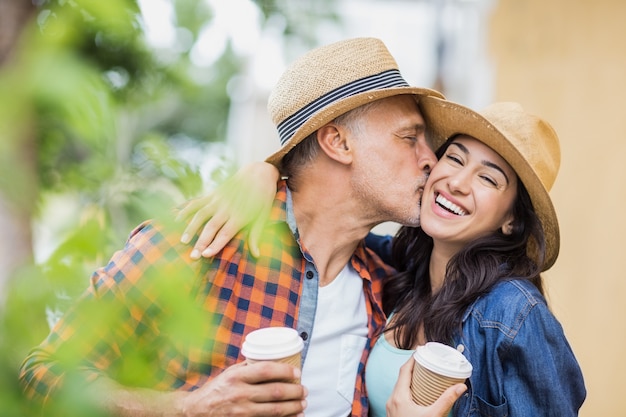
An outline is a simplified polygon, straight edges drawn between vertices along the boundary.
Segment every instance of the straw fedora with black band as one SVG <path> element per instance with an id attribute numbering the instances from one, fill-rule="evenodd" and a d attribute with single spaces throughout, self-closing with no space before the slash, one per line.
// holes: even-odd
<path id="1" fill-rule="evenodd" d="M 525 112 L 520 104 L 511 102 L 495 103 L 478 112 L 453 102 L 430 97 L 420 99 L 420 104 L 429 132 L 437 143 L 441 143 L 451 137 L 460 134 L 468 135 L 486 144 L 500 155 L 513 168 L 528 191 L 534 208 L 543 226 L 546 240 L 546 257 L 541 271 L 548 270 L 557 259 L 560 246 L 560 234 L 557 216 L 549 194 L 558 173 L 561 155 L 558 136 L 550 124 L 536 116 Z M 529 254 L 536 260 L 538 255 L 532 253 L 535 249 L 529 246 Z"/>
<path id="2" fill-rule="evenodd" d="M 279 132 L 281 148 L 265 160 L 279 167 L 283 156 L 309 135 L 341 115 L 360 106 L 380 99 L 404 94 L 413 95 L 417 97 L 430 96 L 444 98 L 442 94 L 434 90 L 409 86 L 400 73 L 396 61 L 381 40 L 374 38 L 354 38 L 319 47 L 310 51 L 292 63 L 279 79 L 268 100 L 268 111 Z"/>

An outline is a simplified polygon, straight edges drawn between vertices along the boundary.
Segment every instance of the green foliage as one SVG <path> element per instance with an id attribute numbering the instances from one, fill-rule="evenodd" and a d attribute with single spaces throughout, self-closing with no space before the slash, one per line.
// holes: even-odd
<path id="1" fill-rule="evenodd" d="M 337 3 L 333 0 L 253 0 L 258 6 L 268 21 L 270 18 L 279 16 L 281 20 L 284 20 L 284 36 L 293 38 L 309 47 L 314 47 L 317 43 L 316 29 L 320 22 L 325 21 L 333 22 L 337 24 L 340 22 L 340 18 L 336 11 Z"/>
<path id="2" fill-rule="evenodd" d="M 178 26 L 186 29 L 192 33 L 195 40 L 198 36 L 201 29 L 206 23 L 211 21 L 213 17 L 213 13 L 208 4 L 205 0 L 174 0 L 173 3 Z"/>
<path id="3" fill-rule="evenodd" d="M 18 270 L 7 287 L 4 307 L 0 302 L 0 417 L 39 415 L 36 407 L 22 396 L 17 380 L 17 370 L 26 353 L 48 334 L 50 325 L 67 309 L 88 284 L 87 278 L 121 246 L 132 228 L 147 218 L 173 218 L 174 207 L 185 199 L 199 194 L 204 186 L 198 168 L 182 158 L 182 150 L 224 140 L 230 100 L 226 85 L 240 70 L 242 62 L 229 45 L 211 68 L 194 68 L 189 52 L 204 26 L 213 18 L 213 12 L 205 0 L 173 0 L 176 30 L 189 39 L 171 51 L 156 51 L 146 45 L 136 0 L 36 0 L 37 16 L 23 31 L 14 60 L 0 69 L 0 196 L 18 207 L 36 208 L 34 222 L 53 227 L 55 238 L 49 255 Z M 256 1 L 267 19 L 281 14 L 286 21 L 285 34 L 313 46 L 316 19 L 335 19 L 331 0 L 303 2 Z M 167 297 L 161 301 L 172 312 L 166 329 L 193 346 L 208 321 L 184 298 L 176 274 L 170 273 L 161 290 Z M 50 415 L 97 415 L 84 404 L 84 398 L 70 395 Z M 137 367 L 125 370 L 126 379 L 137 384 L 149 371 L 142 352 L 136 352 Z M 102 320 L 102 327 L 112 326 L 105 311 L 87 313 L 87 319 Z M 50 209 L 61 196 L 67 203 L 59 213 Z M 79 382 L 69 378 L 66 392 L 72 393 Z M 222 178 L 225 172 L 215 171 L 211 178 Z M 75 352 L 68 352 L 68 359 L 77 359 Z"/>

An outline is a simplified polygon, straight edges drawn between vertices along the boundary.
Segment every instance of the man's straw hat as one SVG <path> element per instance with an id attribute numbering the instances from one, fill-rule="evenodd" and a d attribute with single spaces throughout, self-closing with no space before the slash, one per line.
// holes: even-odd
<path id="1" fill-rule="evenodd" d="M 497 152 L 513 168 L 528 191 L 534 208 L 543 226 L 546 239 L 546 258 L 541 271 L 549 269 L 557 259 L 560 245 L 560 233 L 556 213 L 549 194 L 557 175 L 560 165 L 560 148 L 558 136 L 553 128 L 545 121 L 524 111 L 520 104 L 508 102 L 492 104 L 480 112 L 476 112 L 456 103 L 431 97 L 420 99 L 420 105 L 428 128 L 436 143 L 440 143 L 458 134 L 468 135 L 484 143 Z M 532 243 L 529 247 L 529 254 L 537 261 L 536 248 Z"/>
<path id="2" fill-rule="evenodd" d="M 432 96 L 443 98 L 442 94 L 436 91 L 424 88 L 410 87 L 400 74 L 396 62 L 382 41 L 374 38 L 355 38 L 316 48 L 296 60 L 284 73 L 270 95 L 268 102 L 268 110 L 279 132 L 281 148 L 266 160 L 271 163 L 278 166 L 283 156 L 306 137 L 344 113 L 375 100 L 403 94 L 411 94 L 417 97 Z"/>

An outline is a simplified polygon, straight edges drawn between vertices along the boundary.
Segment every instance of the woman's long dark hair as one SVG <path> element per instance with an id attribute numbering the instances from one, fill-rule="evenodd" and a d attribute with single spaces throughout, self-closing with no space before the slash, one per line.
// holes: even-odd
<path id="1" fill-rule="evenodd" d="M 514 221 L 512 233 L 508 236 L 499 231 L 473 241 L 455 255 L 448 263 L 444 283 L 438 292 L 432 293 L 429 275 L 429 262 L 433 245 L 432 239 L 419 227 L 402 227 L 394 239 L 393 250 L 393 264 L 399 272 L 385 282 L 383 293 L 383 307 L 387 315 L 394 313 L 393 324 L 384 331 L 395 330 L 395 344 L 402 349 L 413 349 L 418 341 L 418 329 L 423 328 L 426 340 L 449 344 L 461 329 L 462 317 L 466 310 L 477 298 L 486 293 L 499 281 L 512 278 L 529 280 L 544 294 L 540 274 L 545 254 L 545 239 L 542 226 L 533 208 L 528 191 L 518 179 L 518 191 L 514 206 Z M 534 245 L 536 256 L 530 257 L 527 250 L 530 241 Z M 441 158 L 450 140 L 437 151 L 437 156 Z"/>

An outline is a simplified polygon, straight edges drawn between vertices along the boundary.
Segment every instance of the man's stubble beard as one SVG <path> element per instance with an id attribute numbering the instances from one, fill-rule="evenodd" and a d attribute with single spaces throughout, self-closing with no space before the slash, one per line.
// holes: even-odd
<path id="1" fill-rule="evenodd" d="M 379 217 L 379 223 L 390 222 L 398 223 L 403 226 L 416 227 L 420 226 L 421 202 L 424 185 L 426 177 L 414 188 L 414 193 L 409 200 L 413 201 L 416 194 L 420 196 L 417 202 L 417 210 L 415 210 L 415 205 L 408 207 L 401 208 L 392 202 L 388 201 L 388 197 L 384 195 L 372 195 L 371 191 L 373 187 L 368 182 L 354 181 L 352 188 L 356 198 L 360 199 L 365 212 L 369 211 L 374 218 Z"/>

